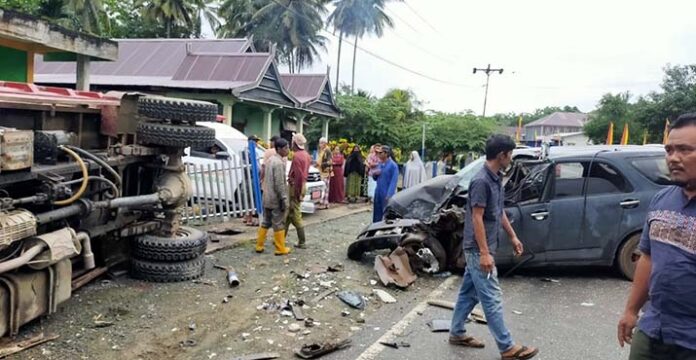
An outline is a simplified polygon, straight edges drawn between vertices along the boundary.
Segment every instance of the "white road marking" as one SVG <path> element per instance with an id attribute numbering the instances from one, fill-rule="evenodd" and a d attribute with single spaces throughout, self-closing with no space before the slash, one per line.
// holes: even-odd
<path id="1" fill-rule="evenodd" d="M 428 295 L 428 297 L 417 305 L 405 316 L 397 323 L 393 326 L 381 337 L 361 354 L 356 360 L 369 360 L 376 359 L 379 354 L 384 350 L 385 346 L 379 343 L 394 341 L 397 334 L 403 333 L 412 322 L 420 316 L 418 313 L 423 313 L 428 306 L 427 301 L 437 299 L 451 286 L 462 277 L 452 276 L 447 279 L 439 286 Z"/>

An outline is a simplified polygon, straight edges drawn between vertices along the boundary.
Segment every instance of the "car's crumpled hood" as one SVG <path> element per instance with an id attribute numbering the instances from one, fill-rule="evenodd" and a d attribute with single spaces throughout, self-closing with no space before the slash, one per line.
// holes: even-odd
<path id="1" fill-rule="evenodd" d="M 454 175 L 441 175 L 411 188 L 402 191 L 394 195 L 389 201 L 388 206 L 402 218 L 417 219 L 425 220 L 431 216 L 434 211 L 450 196 L 456 187 L 458 178 Z"/>

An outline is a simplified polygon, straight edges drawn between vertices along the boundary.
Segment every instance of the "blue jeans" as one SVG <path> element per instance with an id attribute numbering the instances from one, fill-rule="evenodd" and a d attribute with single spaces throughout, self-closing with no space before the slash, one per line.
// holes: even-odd
<path id="1" fill-rule="evenodd" d="M 511 335 L 504 323 L 502 301 L 502 293 L 497 276 L 497 270 L 494 266 L 493 272 L 488 279 L 488 274 L 483 272 L 480 267 L 480 253 L 465 249 L 466 269 L 456 304 L 451 325 L 450 336 L 462 336 L 466 334 L 465 325 L 466 321 L 471 312 L 480 301 L 488 323 L 489 330 L 494 338 L 501 353 L 510 350 L 514 345 Z"/>

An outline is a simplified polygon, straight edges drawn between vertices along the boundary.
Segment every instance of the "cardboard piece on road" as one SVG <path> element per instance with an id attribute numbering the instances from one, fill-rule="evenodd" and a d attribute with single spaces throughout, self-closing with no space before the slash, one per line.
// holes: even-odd
<path id="1" fill-rule="evenodd" d="M 412 271 L 407 254 L 403 248 L 398 247 L 388 256 L 376 256 L 375 261 L 374 268 L 377 272 L 380 279 L 385 286 L 393 284 L 401 288 L 406 288 L 414 282 L 416 281 L 417 277 Z"/>
<path id="2" fill-rule="evenodd" d="M 448 332 L 450 329 L 451 324 L 451 320 L 445 320 L 435 319 L 437 320 L 432 320 L 427 323 L 427 324 L 430 328 L 432 332 Z"/>

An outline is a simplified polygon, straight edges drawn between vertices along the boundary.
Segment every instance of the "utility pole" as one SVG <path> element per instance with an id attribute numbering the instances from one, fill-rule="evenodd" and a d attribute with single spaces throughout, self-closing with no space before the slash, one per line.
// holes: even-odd
<path id="1" fill-rule="evenodd" d="M 497 69 L 491 69 L 491 65 L 489 63 L 487 67 L 488 68 L 474 68 L 472 73 L 476 74 L 478 70 L 479 71 L 481 72 L 485 72 L 486 76 L 487 76 L 485 92 L 483 111 L 483 117 L 485 117 L 486 112 L 487 98 L 489 85 L 490 73 L 493 72 L 497 72 L 500 74 L 502 74 L 504 70 L 503 68 Z"/>
<path id="2" fill-rule="evenodd" d="M 425 156 L 425 144 L 426 128 L 426 124 L 427 123 L 423 122 L 422 127 L 422 141 L 421 154 L 421 158 L 424 162 Z"/>

